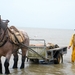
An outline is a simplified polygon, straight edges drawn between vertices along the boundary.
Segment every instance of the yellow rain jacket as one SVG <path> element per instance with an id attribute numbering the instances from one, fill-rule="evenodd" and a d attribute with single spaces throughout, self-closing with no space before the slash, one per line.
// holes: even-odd
<path id="1" fill-rule="evenodd" d="M 71 47 L 72 45 L 72 52 L 71 61 L 74 62 L 75 60 L 75 34 L 73 34 L 69 45 Z"/>

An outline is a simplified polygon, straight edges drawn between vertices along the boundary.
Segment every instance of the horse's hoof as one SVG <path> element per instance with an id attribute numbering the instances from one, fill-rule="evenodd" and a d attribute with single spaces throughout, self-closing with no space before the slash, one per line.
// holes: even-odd
<path id="1" fill-rule="evenodd" d="M 17 66 L 13 66 L 13 69 L 17 69 Z"/>
<path id="2" fill-rule="evenodd" d="M 22 67 L 20 67 L 20 69 L 25 69 Z"/>
<path id="3" fill-rule="evenodd" d="M 5 74 L 10 74 L 10 72 L 8 73 L 6 72 Z"/>
<path id="4" fill-rule="evenodd" d="M 10 74 L 10 72 L 8 71 L 6 72 L 4 73 L 6 74 Z"/>
<path id="5" fill-rule="evenodd" d="M 0 74 L 3 74 L 1 71 Z"/>
<path id="6" fill-rule="evenodd" d="M 21 65 L 20 69 L 24 69 L 23 65 L 22 67 Z"/>

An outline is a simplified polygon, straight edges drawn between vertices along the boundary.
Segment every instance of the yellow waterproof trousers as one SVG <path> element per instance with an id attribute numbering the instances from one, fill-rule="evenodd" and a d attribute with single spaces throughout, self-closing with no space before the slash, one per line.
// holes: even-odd
<path id="1" fill-rule="evenodd" d="M 75 60 L 75 34 L 73 34 L 70 41 L 69 47 L 73 46 L 72 47 L 72 51 L 71 60 L 73 63 Z"/>
<path id="2" fill-rule="evenodd" d="M 73 46 L 72 51 L 71 61 L 74 62 L 75 60 L 75 46 Z"/>

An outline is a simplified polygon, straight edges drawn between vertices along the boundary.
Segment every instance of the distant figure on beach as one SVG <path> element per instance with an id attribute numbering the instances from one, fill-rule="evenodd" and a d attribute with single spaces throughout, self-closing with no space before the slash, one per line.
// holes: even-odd
<path id="1" fill-rule="evenodd" d="M 71 39 L 70 42 L 68 49 L 70 49 L 72 45 L 72 49 L 71 61 L 74 62 L 75 62 L 75 28 L 74 30 L 74 34 L 73 34 Z"/>

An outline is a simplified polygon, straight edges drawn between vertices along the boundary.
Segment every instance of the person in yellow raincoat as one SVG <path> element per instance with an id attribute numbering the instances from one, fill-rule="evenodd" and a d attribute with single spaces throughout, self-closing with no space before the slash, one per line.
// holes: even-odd
<path id="1" fill-rule="evenodd" d="M 68 48 L 69 50 L 72 45 L 72 50 L 71 61 L 74 62 L 75 62 L 75 34 L 73 34 L 71 39 L 70 42 L 70 43 Z"/>

